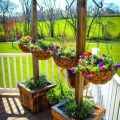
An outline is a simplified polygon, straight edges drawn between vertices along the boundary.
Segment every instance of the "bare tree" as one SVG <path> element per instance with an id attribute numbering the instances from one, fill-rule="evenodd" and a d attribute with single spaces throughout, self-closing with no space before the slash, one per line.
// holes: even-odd
<path id="1" fill-rule="evenodd" d="M 23 13 L 24 23 L 24 34 L 26 34 L 27 32 L 27 35 L 30 31 L 30 19 L 31 5 L 31 0 L 18 0 L 20 1 Z"/>
<path id="2" fill-rule="evenodd" d="M 4 23 L 5 23 L 5 18 L 7 18 L 10 14 L 16 7 L 15 3 L 14 3 L 9 0 L 0 0 L 0 10 L 1 22 Z"/>
<path id="3" fill-rule="evenodd" d="M 44 0 L 43 4 L 44 14 L 44 19 L 47 21 L 45 22 L 50 31 L 50 36 L 53 37 L 54 37 L 55 33 L 55 29 L 54 31 L 55 27 L 56 21 L 56 14 L 55 16 L 56 10 L 56 0 Z"/>
<path id="4" fill-rule="evenodd" d="M 76 35 L 77 28 L 76 23 L 76 14 L 77 16 L 76 11 L 76 4 L 74 4 L 75 2 L 75 0 L 66 0 L 66 9 L 64 13 L 61 9 L 61 12 L 62 18 L 66 20 L 66 24 L 67 22 L 69 26 L 70 24 L 71 29 L 72 28 L 74 36 Z"/>
<path id="5" fill-rule="evenodd" d="M 10 19 L 10 16 L 14 15 L 12 13 L 16 7 L 16 4 L 15 4 L 9 0 L 0 0 L 0 10 L 1 22 L 3 26 L 4 32 L 5 37 L 8 37 L 8 34 L 10 30 L 11 29 L 7 27 L 9 26 L 6 26 L 6 23 L 9 21 L 6 19 Z"/>

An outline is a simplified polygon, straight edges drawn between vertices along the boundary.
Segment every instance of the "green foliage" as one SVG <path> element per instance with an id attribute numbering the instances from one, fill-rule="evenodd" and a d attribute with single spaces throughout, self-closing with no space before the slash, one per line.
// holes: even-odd
<path id="1" fill-rule="evenodd" d="M 21 36 L 20 43 L 27 45 L 29 44 L 30 40 L 32 40 L 32 37 L 30 36 L 23 36 L 22 38 Z"/>
<path id="2" fill-rule="evenodd" d="M 80 56 L 80 60 L 79 61 L 80 65 L 76 68 L 76 70 L 78 69 L 82 70 L 80 69 L 85 69 L 90 73 L 88 74 L 92 74 L 94 75 L 96 73 L 109 71 L 116 70 L 118 69 L 120 65 L 119 64 L 115 64 L 114 60 L 113 59 L 109 54 L 108 56 L 105 54 L 100 55 L 102 56 L 98 55 L 94 55 L 84 56 L 85 55 Z"/>
<path id="3" fill-rule="evenodd" d="M 2 34 L 0 34 L 0 42 L 7 42 L 8 41 L 8 37 L 6 35 Z"/>
<path id="4" fill-rule="evenodd" d="M 75 57 L 75 51 L 71 49 L 69 49 L 61 48 L 58 53 L 59 56 L 63 56 L 70 57 L 70 58 Z"/>
<path id="5" fill-rule="evenodd" d="M 35 43 L 35 48 L 39 50 L 45 50 L 52 49 L 53 45 L 51 42 L 41 39 L 39 40 Z"/>
<path id="6" fill-rule="evenodd" d="M 53 105 L 65 100 L 70 99 L 74 96 L 73 95 L 72 91 L 69 87 L 67 83 L 64 82 L 66 81 L 62 81 L 65 79 L 61 80 L 63 79 L 59 79 L 56 83 L 57 85 L 54 89 L 50 90 L 47 96 L 49 103 L 53 104 Z"/>
<path id="7" fill-rule="evenodd" d="M 77 120 L 82 120 L 86 118 L 88 118 L 92 116 L 95 109 L 94 106 L 94 102 L 90 99 L 84 99 L 82 103 L 79 105 L 78 105 L 74 99 L 72 99 L 68 101 L 65 105 L 63 109 L 65 112 L 65 114 L 72 118 L 76 119 Z"/>
<path id="8" fill-rule="evenodd" d="M 43 88 L 47 86 L 47 79 L 45 75 L 40 75 L 38 80 L 33 80 L 35 79 L 31 78 L 24 83 L 26 83 L 26 87 L 32 90 L 37 90 Z"/>
<path id="9" fill-rule="evenodd" d="M 108 44 L 108 48 L 110 52 L 110 55 L 114 57 L 114 61 L 116 62 L 120 62 L 120 55 L 118 51 L 120 50 L 119 40 L 116 40 L 116 42 L 112 41 L 110 42 L 111 44 Z M 14 43 L 15 49 L 11 46 L 11 43 L 0 43 L 0 53 L 21 53 L 23 52 L 19 49 L 18 44 L 17 42 Z M 29 68 L 26 72 L 26 57 L 22 57 L 23 65 L 23 73 L 24 79 L 28 79 L 28 76 L 27 71 L 29 74 L 31 78 L 33 76 L 32 63 L 32 59 L 30 56 L 28 59 L 29 63 L 28 61 Z M 14 62 L 12 57 L 10 57 L 10 65 L 11 71 L 12 87 L 15 88 L 16 86 L 16 84 L 14 74 Z M 7 62 L 7 58 L 4 58 L 4 70 L 6 74 L 5 78 L 6 80 L 6 87 L 8 88 L 10 87 L 9 80 L 8 71 Z M 17 80 L 19 83 L 22 79 L 21 80 L 20 67 L 20 58 L 18 57 L 16 57 L 16 68 L 17 76 Z M 100 54 L 101 54 L 103 53 L 108 54 L 106 46 L 106 44 L 100 43 L 99 46 L 100 50 Z M 46 74 L 46 61 L 39 61 L 39 63 L 42 67 L 41 72 L 40 70 L 41 74 Z M 55 80 L 58 80 L 59 76 L 58 75 L 58 68 L 55 64 L 54 72 L 54 76 Z M 48 72 L 48 80 L 52 80 L 52 69 L 49 69 Z M 96 44 L 89 44 L 89 48 L 87 47 L 88 49 L 86 50 L 90 51 L 91 49 L 92 48 L 97 47 Z M 48 68 L 52 68 L 52 59 L 49 59 L 48 62 Z M 2 89 L 4 86 L 4 81 L 1 77 L 0 86 Z M 69 46 L 68 44 L 68 48 L 70 47 L 72 48 L 70 49 L 75 48 L 74 43 L 73 45 L 69 43 L 71 45 Z M 120 77 L 120 69 L 118 69 L 117 73 Z M 3 76 L 2 75 L 2 68 L 0 71 L 0 76 Z M 0 67 L 2 67 L 1 61 L 0 63 Z M 61 43 L 54 43 L 58 45 Z M 111 46 L 112 44 L 112 49 L 111 50 Z M 87 43 L 86 46 L 88 46 Z"/>
<path id="10" fill-rule="evenodd" d="M 74 49 L 69 48 L 67 49 L 66 47 L 62 47 L 57 50 L 55 49 L 54 51 L 56 52 L 54 53 L 61 57 L 74 58 L 76 56 L 75 51 Z"/>

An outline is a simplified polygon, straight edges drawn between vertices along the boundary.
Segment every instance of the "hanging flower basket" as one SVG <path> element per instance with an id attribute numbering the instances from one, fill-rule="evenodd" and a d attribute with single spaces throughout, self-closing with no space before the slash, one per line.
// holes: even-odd
<path id="1" fill-rule="evenodd" d="M 75 58 L 76 57 L 72 58 L 63 57 L 56 55 L 53 56 L 54 61 L 56 64 L 57 65 L 62 68 L 71 68 L 77 65 L 77 61 L 79 61 Z"/>
<path id="2" fill-rule="evenodd" d="M 89 73 L 87 70 L 83 70 L 82 75 L 85 77 L 83 78 L 90 82 L 94 84 L 104 84 L 111 80 L 114 75 L 115 75 L 116 71 L 115 70 L 103 72 L 93 74 L 95 75 Z"/>
<path id="3" fill-rule="evenodd" d="M 19 43 L 18 44 L 20 49 L 24 52 L 29 53 L 30 51 L 30 47 L 29 49 L 32 39 L 32 38 L 29 34 L 28 36 L 24 36 L 19 39 Z"/>
<path id="4" fill-rule="evenodd" d="M 66 47 L 59 48 L 61 47 L 57 46 L 54 46 L 54 52 L 53 57 L 54 61 L 56 64 L 57 65 L 62 68 L 71 68 L 77 65 L 78 61 L 78 60 L 75 56 L 75 51 L 70 49 L 71 50 L 67 50 Z"/>
<path id="5" fill-rule="evenodd" d="M 67 77 L 70 84 L 72 88 L 75 88 L 75 73 L 74 69 L 67 69 Z M 84 86 L 88 85 L 89 82 L 86 78 L 84 81 Z"/>
<path id="6" fill-rule="evenodd" d="M 29 53 L 30 51 L 30 50 L 27 45 L 20 43 L 18 43 L 20 49 L 24 52 Z"/>
<path id="7" fill-rule="evenodd" d="M 112 57 L 110 56 L 108 56 L 104 54 L 102 54 L 102 56 L 97 55 L 93 55 L 89 52 L 85 52 L 81 57 L 80 55 L 79 65 L 78 69 L 81 70 L 83 76 L 85 80 L 89 81 L 95 84 L 104 84 L 111 80 L 113 76 L 114 76 L 117 71 L 118 68 L 120 68 L 120 64 L 115 64 Z"/>
<path id="8" fill-rule="evenodd" d="M 41 60 L 45 60 L 49 59 L 52 55 L 52 51 L 51 53 L 53 47 L 52 43 L 48 41 L 41 39 L 39 40 L 35 43 L 36 44 L 31 45 L 31 51 L 34 56 L 38 59 Z"/>
<path id="9" fill-rule="evenodd" d="M 51 54 L 48 50 L 38 50 L 32 49 L 31 51 L 34 56 L 38 59 L 41 60 L 45 60 L 49 59 L 52 55 Z"/>

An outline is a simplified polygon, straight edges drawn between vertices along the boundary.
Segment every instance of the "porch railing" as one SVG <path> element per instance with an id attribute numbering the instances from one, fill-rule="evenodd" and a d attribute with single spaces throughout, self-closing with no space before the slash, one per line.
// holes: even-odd
<path id="1" fill-rule="evenodd" d="M 5 54 L 0 54 L 0 93 L 7 92 L 16 92 L 17 88 L 16 86 L 17 82 L 25 80 L 31 77 L 32 77 L 32 58 L 30 53 L 25 53 L 27 54 L 21 53 L 3 53 Z M 116 74 L 112 79 L 111 81 L 104 85 L 95 85 L 91 84 L 91 86 L 89 90 L 93 96 L 96 103 L 102 106 L 106 109 L 105 118 L 107 120 L 120 120 L 120 77 Z M 58 78 L 61 78 L 62 76 L 61 69 L 55 65 L 53 59 L 49 59 L 51 60 L 39 61 L 39 65 L 40 73 L 45 74 L 49 77 L 47 78 L 53 81 Z M 66 78 L 66 74 L 64 74 L 65 76 L 65 80 Z"/>
<path id="2" fill-rule="evenodd" d="M 93 96 L 95 101 L 98 105 L 103 106 L 106 110 L 105 116 L 105 120 L 120 120 L 120 77 L 116 74 L 112 79 L 111 81 L 104 85 L 91 85 L 92 96 Z"/>
<path id="3" fill-rule="evenodd" d="M 32 77 L 33 72 L 32 65 L 32 57 L 31 53 L 0 53 L 0 93 L 7 92 L 16 92 L 17 88 L 16 86 L 18 81 L 19 82 L 28 79 L 31 77 Z M 53 81 L 58 78 L 58 74 L 60 79 L 61 77 L 61 69 L 55 65 L 53 59 L 48 59 L 50 60 L 39 61 L 39 71 L 41 74 L 45 74 L 51 81 Z M 65 77 L 66 79 L 66 74 Z"/>

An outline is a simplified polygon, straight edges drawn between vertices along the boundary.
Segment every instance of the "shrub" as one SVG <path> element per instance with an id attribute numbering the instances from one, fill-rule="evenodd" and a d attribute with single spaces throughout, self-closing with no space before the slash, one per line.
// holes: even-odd
<path id="1" fill-rule="evenodd" d="M 0 37 L 0 42 L 7 42 L 8 40 L 7 36 L 5 34 L 1 34 Z"/>
<path id="2" fill-rule="evenodd" d="M 47 79 L 45 75 L 40 75 L 38 80 L 33 80 L 35 79 L 31 78 L 24 83 L 26 83 L 26 87 L 32 90 L 37 90 L 43 88 L 47 86 Z"/>

